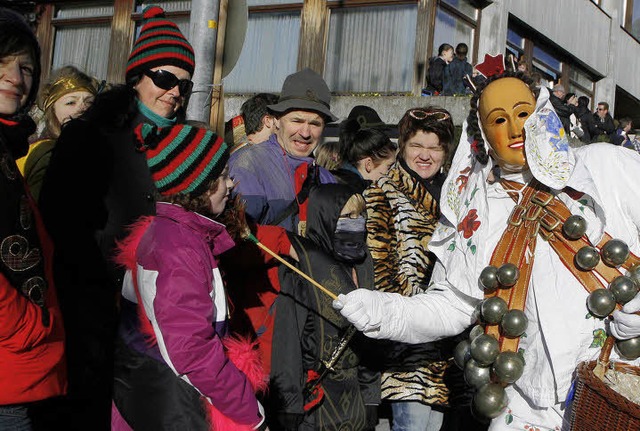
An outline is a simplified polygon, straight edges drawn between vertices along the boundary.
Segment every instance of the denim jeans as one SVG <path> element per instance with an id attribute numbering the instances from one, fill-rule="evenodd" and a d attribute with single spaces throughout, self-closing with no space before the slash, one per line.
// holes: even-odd
<path id="1" fill-rule="evenodd" d="M 0 406 L 0 430 L 5 431 L 32 431 L 32 424 L 28 414 L 28 408 L 24 405 L 16 404 L 18 405 L 4 405 Z"/>
<path id="2" fill-rule="evenodd" d="M 404 401 L 400 402 L 391 402 L 392 416 L 392 431 L 439 431 L 443 421 L 443 413 L 432 409 L 431 406 L 426 405 L 419 402 L 409 401 Z"/>

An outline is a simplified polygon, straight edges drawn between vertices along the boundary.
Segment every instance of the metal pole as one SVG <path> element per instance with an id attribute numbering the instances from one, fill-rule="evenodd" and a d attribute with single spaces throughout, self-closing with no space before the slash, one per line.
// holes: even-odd
<path id="1" fill-rule="evenodd" d="M 189 41 L 194 48 L 196 66 L 193 78 L 194 85 L 187 112 L 187 116 L 191 120 L 199 121 L 209 124 L 211 105 L 211 97 L 218 23 L 219 7 L 219 0 L 192 0 L 191 5 Z"/>

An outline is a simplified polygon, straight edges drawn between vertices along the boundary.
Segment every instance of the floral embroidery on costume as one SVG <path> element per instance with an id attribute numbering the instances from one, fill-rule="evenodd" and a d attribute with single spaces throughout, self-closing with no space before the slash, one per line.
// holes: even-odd
<path id="1" fill-rule="evenodd" d="M 471 209 L 462 221 L 458 225 L 458 231 L 463 233 L 463 237 L 468 240 L 473 234 L 480 226 L 481 222 L 477 220 L 478 217 L 476 209 Z"/>

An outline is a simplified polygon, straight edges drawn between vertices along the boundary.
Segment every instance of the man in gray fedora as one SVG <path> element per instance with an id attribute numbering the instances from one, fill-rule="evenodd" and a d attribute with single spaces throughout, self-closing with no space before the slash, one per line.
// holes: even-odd
<path id="1" fill-rule="evenodd" d="M 237 184 L 235 191 L 241 194 L 246 203 L 246 214 L 255 222 L 268 225 L 279 225 L 292 232 L 304 233 L 299 223 L 299 206 L 306 196 L 297 196 L 301 191 L 302 185 L 309 176 L 315 174 L 321 183 L 330 183 L 335 182 L 330 173 L 324 169 L 310 168 L 313 163 L 311 155 L 318 144 L 326 123 L 338 120 L 330 111 L 330 90 L 320 75 L 307 68 L 288 76 L 285 80 L 277 103 L 267 107 L 275 119 L 275 133 L 266 141 L 258 145 L 248 146 L 234 153 L 229 162 L 231 176 Z"/>

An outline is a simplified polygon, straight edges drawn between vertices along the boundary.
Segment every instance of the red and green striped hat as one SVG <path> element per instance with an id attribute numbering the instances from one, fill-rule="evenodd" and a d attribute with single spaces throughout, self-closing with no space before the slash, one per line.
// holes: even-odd
<path id="1" fill-rule="evenodd" d="M 139 36 L 135 42 L 127 63 L 126 76 L 127 80 L 155 67 L 171 65 L 181 68 L 193 75 L 195 65 L 194 52 L 192 47 L 175 23 L 166 19 L 164 10 L 158 6 L 149 6 L 143 10 L 143 24 Z"/>
<path id="2" fill-rule="evenodd" d="M 137 126 L 134 131 L 137 143 L 137 149 L 145 153 L 151 174 L 156 187 L 162 196 L 168 196 L 178 194 L 189 194 L 194 197 L 198 196 L 205 192 L 212 181 L 220 176 L 229 158 L 229 150 L 227 144 L 212 131 L 202 128 L 182 124 L 168 127 L 160 128 L 150 124 L 143 123 Z"/>

